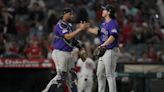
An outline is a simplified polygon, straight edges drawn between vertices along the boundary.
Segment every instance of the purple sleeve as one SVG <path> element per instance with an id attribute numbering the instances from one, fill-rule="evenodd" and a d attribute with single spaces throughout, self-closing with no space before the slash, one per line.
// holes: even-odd
<path id="1" fill-rule="evenodd" d="M 65 34 L 69 33 L 69 30 L 67 30 L 67 26 L 61 25 L 63 24 L 58 24 L 58 27 L 56 27 L 56 31 L 60 34 L 59 35 L 63 37 Z"/>
<path id="2" fill-rule="evenodd" d="M 110 31 L 109 29 L 109 35 L 118 35 L 118 30 L 117 25 L 114 21 L 113 24 L 110 26 L 109 27 Z"/>

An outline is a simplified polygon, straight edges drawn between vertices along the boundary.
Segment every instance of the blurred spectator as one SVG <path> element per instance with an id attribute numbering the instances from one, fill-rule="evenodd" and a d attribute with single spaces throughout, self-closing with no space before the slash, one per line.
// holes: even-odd
<path id="1" fill-rule="evenodd" d="M 96 18 L 96 13 L 93 8 L 92 6 L 88 6 L 87 8 L 86 6 L 86 10 L 88 15 L 88 19 L 92 19 L 95 20 Z"/>
<path id="2" fill-rule="evenodd" d="M 79 49 L 78 48 L 74 48 L 72 52 L 71 51 L 72 58 L 73 56 L 73 61 L 76 62 L 77 62 L 78 58 L 79 58 L 79 54 L 78 53 Z"/>
<path id="3" fill-rule="evenodd" d="M 155 30 L 154 28 L 155 34 L 157 37 L 159 41 L 160 41 L 164 40 L 164 35 L 161 31 L 161 28 L 159 24 L 157 24 L 159 23 L 155 24 Z"/>
<path id="4" fill-rule="evenodd" d="M 76 22 L 79 23 L 81 22 L 79 21 L 88 21 L 88 14 L 85 8 L 80 8 L 78 12 Z"/>
<path id="5" fill-rule="evenodd" d="M 131 43 L 132 41 L 133 36 L 132 38 L 133 34 L 132 36 L 133 33 L 133 23 L 131 18 L 125 26 L 124 26 L 121 36 L 122 34 L 122 43 Z"/>
<path id="6" fill-rule="evenodd" d="M 8 47 L 9 51 L 10 52 L 15 54 L 19 54 L 19 47 L 16 41 L 11 42 L 9 44 L 9 49 Z"/>
<path id="7" fill-rule="evenodd" d="M 148 48 L 147 56 L 150 60 L 151 59 L 152 62 L 159 62 L 157 61 L 158 59 L 157 52 L 154 48 L 154 46 L 153 48 L 152 46 Z"/>
<path id="8" fill-rule="evenodd" d="M 149 58 L 146 52 L 144 52 L 141 57 L 137 59 L 137 62 L 152 62 L 152 59 Z"/>
<path id="9" fill-rule="evenodd" d="M 162 25 L 163 27 L 164 25 L 164 10 L 163 12 L 164 6 L 164 0 L 157 0 L 157 5 L 160 15 L 160 21 Z"/>
<path id="10" fill-rule="evenodd" d="M 47 21 L 48 33 L 51 33 L 53 30 L 54 25 L 56 24 L 58 20 L 57 21 L 57 17 L 55 11 L 53 9 L 49 9 L 48 12 L 48 20 Z"/>
<path id="11" fill-rule="evenodd" d="M 29 16 L 29 20 L 31 21 L 31 25 L 30 38 L 34 37 L 35 36 L 39 38 L 41 40 L 42 40 L 44 31 L 44 20 L 45 18 L 44 13 L 38 3 L 34 3 L 32 8 L 31 8 Z"/>
<path id="12" fill-rule="evenodd" d="M 161 26 L 161 31 L 163 35 L 164 33 L 164 26 Z"/>
<path id="13" fill-rule="evenodd" d="M 159 51 L 157 51 L 157 62 L 163 62 L 162 55 L 163 57 L 163 50 Z"/>
<path id="14" fill-rule="evenodd" d="M 124 2 L 125 3 L 120 5 L 120 10 L 124 12 L 126 16 L 128 14 L 129 10 L 128 5 L 125 5 L 128 3 L 127 0 Z"/>
<path id="15" fill-rule="evenodd" d="M 97 37 L 94 38 L 94 43 L 96 46 L 100 45 L 100 39 Z"/>
<path id="16" fill-rule="evenodd" d="M 97 21 L 100 22 L 102 21 L 102 9 L 100 7 L 102 6 L 98 5 L 95 7 L 96 9 L 95 8 L 96 12 Z"/>
<path id="17" fill-rule="evenodd" d="M 125 50 L 125 49 L 121 47 L 120 50 L 121 52 L 119 56 L 119 60 L 117 61 L 122 62 L 136 62 L 136 55 L 134 50 L 133 49 L 130 53 Z"/>
<path id="18" fill-rule="evenodd" d="M 50 58 L 51 59 L 52 58 L 51 54 L 53 50 L 52 41 L 51 43 L 49 37 L 48 39 L 44 39 L 41 43 L 42 45 L 41 46 L 42 50 L 42 54 L 43 58 Z"/>
<path id="19" fill-rule="evenodd" d="M 3 50 L 5 50 L 4 54 L 1 55 L 1 57 L 6 58 L 21 58 L 21 55 L 19 55 L 19 47 L 15 41 L 9 41 L 11 42 L 6 42 L 4 43 L 5 49 Z"/>
<path id="20" fill-rule="evenodd" d="M 33 8 L 33 4 L 35 3 L 39 3 L 38 4 L 41 8 L 41 9 L 45 10 L 45 8 L 46 6 L 44 1 L 42 0 L 27 0 L 30 1 L 28 8 L 30 9 Z"/>
<path id="21" fill-rule="evenodd" d="M 15 17 L 9 13 L 10 12 L 6 9 L 8 8 L 3 8 L 1 12 L 1 17 L 2 15 L 4 25 L 3 26 L 3 32 L 6 33 L 7 33 L 11 35 L 16 35 L 17 33 L 15 23 L 15 18 L 14 20 Z M 1 31 L 2 31 L 2 30 L 1 29 Z"/>
<path id="22" fill-rule="evenodd" d="M 137 16 L 138 12 L 137 14 L 138 10 L 138 9 L 132 5 L 130 3 L 128 6 L 129 10 L 128 15 Z M 137 22 L 137 21 L 136 20 L 136 22 Z"/>
<path id="23" fill-rule="evenodd" d="M 23 40 L 24 38 L 25 40 L 25 36 L 26 38 L 30 31 L 30 26 L 24 21 L 17 21 L 16 26 L 16 27 L 18 34 L 19 38 Z"/>
<path id="24" fill-rule="evenodd" d="M 38 40 L 34 38 L 35 39 L 32 39 L 30 40 L 28 45 L 26 46 L 24 51 L 26 55 L 29 59 L 33 59 L 36 58 L 34 59 L 38 58 L 42 58 L 42 50 L 39 44 L 39 41 Z"/>
<path id="25" fill-rule="evenodd" d="M 135 50 L 133 50 L 130 52 L 131 56 L 131 62 L 136 62 L 137 58 L 137 56 Z"/>
<path id="26" fill-rule="evenodd" d="M 44 28 L 43 24 L 38 23 L 34 28 L 33 26 L 30 32 L 30 38 L 35 37 L 39 38 L 39 40 L 42 40 L 44 37 L 43 38 Z"/>
<path id="27" fill-rule="evenodd" d="M 17 14 L 23 15 L 24 14 L 28 14 L 28 10 L 29 0 L 14 0 L 12 1 L 16 1 L 12 3 L 17 5 L 14 5 L 16 9 Z"/>
<path id="28" fill-rule="evenodd" d="M 84 40 L 81 42 L 83 42 L 86 49 L 87 53 L 89 57 L 92 57 L 91 48 L 91 44 L 89 40 Z"/>
<path id="29" fill-rule="evenodd" d="M 5 52 L 5 41 L 4 36 L 1 32 L 0 35 L 0 55 L 4 54 Z"/>
<path id="30" fill-rule="evenodd" d="M 136 15 L 134 17 L 136 24 L 136 26 L 141 26 L 143 21 L 142 12 L 141 11 L 137 11 Z"/>
<path id="31" fill-rule="evenodd" d="M 162 62 L 164 62 L 164 54 L 162 54 Z"/>
<path id="32" fill-rule="evenodd" d="M 124 5 L 120 5 L 120 8 L 118 8 L 117 16 L 117 20 L 120 28 L 122 31 L 122 27 L 123 28 L 126 23 L 127 25 L 127 19 L 126 15 L 127 17 L 126 8 L 128 7 L 124 8 Z M 128 18 L 130 19 L 131 18 L 132 20 L 132 17 Z M 131 22 L 131 21 L 130 20 L 130 22 Z"/>
<path id="33" fill-rule="evenodd" d="M 42 9 L 39 5 L 38 3 L 33 3 L 33 5 L 29 12 L 29 19 L 33 22 L 31 23 L 35 23 L 34 24 L 38 22 L 42 22 L 45 18 L 44 13 Z"/>
<path id="34" fill-rule="evenodd" d="M 47 58 L 50 59 L 52 59 L 52 55 L 53 47 L 51 44 L 48 48 Z"/>
<path id="35" fill-rule="evenodd" d="M 4 2 L 3 4 L 2 0 L 0 0 L 0 11 L 4 6 L 5 8 Z"/>
<path id="36" fill-rule="evenodd" d="M 136 27 L 134 30 L 132 37 L 133 37 L 133 42 L 132 40 L 133 44 L 140 44 L 144 42 L 145 42 L 144 35 L 142 30 L 141 27 Z"/>
<path id="37" fill-rule="evenodd" d="M 54 48 L 53 47 L 53 43 L 52 45 L 54 37 L 54 35 L 52 31 L 48 36 L 48 42 L 47 47 L 48 49 L 47 58 L 52 58 L 52 56 L 51 55 Z"/>
<path id="38" fill-rule="evenodd" d="M 152 43 L 156 42 L 155 35 L 153 32 L 153 30 L 151 30 L 146 22 L 144 22 L 142 23 L 142 27 L 144 38 L 146 43 Z"/>
<path id="39" fill-rule="evenodd" d="M 157 54 L 156 48 L 147 52 L 144 52 L 145 48 L 147 48 L 149 44 L 151 44 L 159 46 L 163 45 L 164 36 L 163 25 L 163 0 L 157 0 L 157 2 L 153 1 L 148 2 L 141 0 L 127 0 L 123 1 L 119 0 L 66 0 L 59 1 L 57 4 L 51 3 L 59 0 L 4 0 L 0 0 L 0 54 L 8 53 L 9 52 L 13 52 L 18 54 L 22 56 L 23 52 L 24 48 L 26 52 L 25 54 L 29 57 L 32 58 L 29 53 L 36 54 L 32 52 L 32 48 L 33 50 L 39 53 L 37 57 L 46 58 L 51 58 L 52 47 L 53 37 L 52 30 L 58 19 L 57 18 L 61 16 L 61 9 L 66 6 L 66 7 L 70 7 L 74 6 L 78 12 L 76 22 L 80 22 L 82 20 L 89 21 L 92 25 L 90 26 L 98 25 L 102 20 L 102 11 L 101 6 L 108 3 L 115 5 L 116 3 L 117 11 L 117 19 L 119 23 L 120 31 L 120 42 L 126 45 L 122 49 L 122 54 L 120 58 L 124 61 L 135 62 L 137 58 L 137 60 L 142 61 L 146 60 L 150 62 L 149 60 L 151 59 L 159 61 L 163 60 L 162 57 L 164 57 L 162 51 Z M 92 52 L 95 47 L 99 45 L 99 39 L 95 38 L 96 37 L 90 35 L 86 32 L 81 32 L 78 39 L 82 41 L 86 45 L 88 53 L 92 58 Z M 30 39 L 35 37 L 39 40 L 36 42 L 31 40 L 29 46 L 23 46 L 26 45 L 25 40 L 30 34 Z M 15 37 L 11 35 L 17 35 L 19 39 L 16 39 L 17 43 L 14 47 L 13 39 L 15 42 Z M 11 41 L 11 46 L 9 49 L 7 46 Z M 33 45 L 31 45 L 35 43 L 40 45 Z M 158 51 L 162 50 L 158 47 Z M 159 19 L 162 21 L 159 23 Z M 156 10 L 158 7 L 159 11 Z"/>
<path id="40" fill-rule="evenodd" d="M 163 49 L 160 56 L 161 56 L 161 61 L 164 62 L 164 49 Z"/>

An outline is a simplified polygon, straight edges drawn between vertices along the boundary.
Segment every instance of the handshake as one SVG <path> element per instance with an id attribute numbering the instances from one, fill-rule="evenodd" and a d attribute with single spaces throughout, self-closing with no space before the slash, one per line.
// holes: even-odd
<path id="1" fill-rule="evenodd" d="M 89 23 L 84 21 L 82 21 L 77 25 L 77 29 L 78 28 L 81 30 L 87 30 L 89 32 L 98 36 L 100 35 L 100 31 L 98 31 L 99 29 L 100 28 L 96 27 L 91 28 Z M 106 46 L 100 46 L 98 47 L 94 50 L 93 55 L 95 58 L 102 57 L 106 51 Z M 79 55 L 81 59 L 85 60 L 87 55 L 86 56 L 86 52 L 87 51 L 82 51 Z M 85 54 L 83 53 L 85 52 Z"/>
<path id="2" fill-rule="evenodd" d="M 78 25 L 77 23 L 77 28 L 81 30 L 79 31 L 86 30 L 90 33 L 98 36 L 100 35 L 100 33 L 99 28 L 95 26 L 96 27 L 90 27 L 90 23 L 89 23 L 85 21 L 81 21 Z"/>
<path id="3" fill-rule="evenodd" d="M 90 24 L 89 23 L 85 21 L 81 21 L 79 24 L 78 23 L 76 27 L 80 29 L 81 31 L 84 30 L 85 30 L 90 27 Z"/>
<path id="4" fill-rule="evenodd" d="M 99 29 L 100 28 L 96 27 L 91 28 L 89 23 L 85 22 L 86 21 L 81 21 L 78 25 L 77 27 L 81 29 L 82 30 L 87 30 L 89 32 L 98 36 L 100 35 L 100 32 L 98 31 Z M 106 51 L 106 46 L 100 46 L 98 47 L 94 50 L 93 55 L 95 58 L 102 57 Z M 79 55 L 81 57 L 79 58 L 86 59 L 84 58 L 86 54 L 83 54 L 83 53 Z M 82 50 L 82 52 L 83 52 L 83 51 Z"/>

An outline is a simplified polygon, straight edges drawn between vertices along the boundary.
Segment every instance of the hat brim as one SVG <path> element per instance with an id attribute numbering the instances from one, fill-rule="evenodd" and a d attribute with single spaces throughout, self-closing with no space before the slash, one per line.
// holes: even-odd
<path id="1" fill-rule="evenodd" d="M 105 6 L 101 6 L 101 9 L 106 10 L 107 10 Z"/>
<path id="2" fill-rule="evenodd" d="M 71 8 L 65 8 L 63 12 L 64 14 L 72 12 L 73 12 L 75 11 Z"/>

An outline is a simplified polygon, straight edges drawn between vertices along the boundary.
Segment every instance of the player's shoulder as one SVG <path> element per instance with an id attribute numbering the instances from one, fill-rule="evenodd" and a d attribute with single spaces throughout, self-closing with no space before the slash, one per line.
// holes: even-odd
<path id="1" fill-rule="evenodd" d="M 117 25 L 117 20 L 116 19 L 112 19 L 111 22 L 112 25 L 115 26 Z"/>
<path id="2" fill-rule="evenodd" d="M 108 26 L 110 29 L 118 29 L 118 24 L 116 20 L 114 19 L 112 19 L 110 24 Z M 119 30 L 117 30 L 117 31 L 118 31 Z"/>
<path id="3" fill-rule="evenodd" d="M 63 22 L 65 21 L 59 20 L 59 23 L 58 21 L 57 26 L 61 29 L 67 29 L 68 27 L 67 23 Z"/>
<path id="4" fill-rule="evenodd" d="M 113 19 L 113 23 L 115 27 L 118 27 L 118 23 L 116 19 Z"/>
<path id="5" fill-rule="evenodd" d="M 116 24 L 118 24 L 116 19 L 111 19 L 110 22 L 106 23 L 104 20 L 101 24 L 101 26 L 105 26 L 106 24 L 110 27 L 114 27 L 118 25 Z"/>
<path id="6" fill-rule="evenodd" d="M 90 58 L 89 57 L 85 60 L 89 62 L 95 62 Z"/>
<path id="7" fill-rule="evenodd" d="M 77 61 L 77 63 L 82 63 L 83 62 L 81 58 L 80 57 Z"/>

